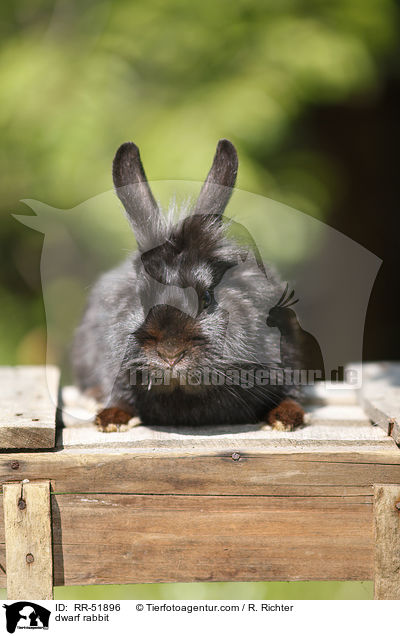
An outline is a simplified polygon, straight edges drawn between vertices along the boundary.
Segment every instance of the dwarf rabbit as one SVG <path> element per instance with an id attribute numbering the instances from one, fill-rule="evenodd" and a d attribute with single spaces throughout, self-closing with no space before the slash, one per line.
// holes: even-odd
<path id="1" fill-rule="evenodd" d="M 303 422 L 303 410 L 290 397 L 294 395 L 293 386 L 265 381 L 269 368 L 274 368 L 279 357 L 279 344 L 266 329 L 266 315 L 282 292 L 282 285 L 272 267 L 262 263 L 254 241 L 235 238 L 230 230 L 236 224 L 222 216 L 236 181 L 238 162 L 236 150 L 229 140 L 219 140 L 212 166 L 195 204 L 184 218 L 167 220 L 161 213 L 145 176 L 138 149 L 133 143 L 125 143 L 117 151 L 113 164 L 113 181 L 137 240 L 138 250 L 119 266 L 101 276 L 93 288 L 81 323 L 76 332 L 72 352 L 72 361 L 77 383 L 83 391 L 94 391 L 105 407 L 96 420 L 105 431 L 109 422 L 121 423 L 138 414 L 145 425 L 178 426 L 206 425 L 210 426 L 254 423 L 265 420 L 277 428 L 291 429 Z M 261 373 L 256 382 L 247 380 L 257 372 Z M 291 352 L 294 367 L 297 354 L 294 346 Z"/>

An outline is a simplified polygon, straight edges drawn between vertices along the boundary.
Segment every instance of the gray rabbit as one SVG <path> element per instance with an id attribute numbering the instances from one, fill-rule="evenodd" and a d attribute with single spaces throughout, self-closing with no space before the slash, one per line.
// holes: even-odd
<path id="1" fill-rule="evenodd" d="M 278 428 L 291 430 L 303 422 L 303 410 L 291 397 L 298 395 L 293 386 L 282 383 L 270 384 L 267 374 L 278 365 L 279 347 L 271 331 L 265 330 L 265 316 L 281 293 L 281 283 L 272 267 L 263 264 L 254 242 L 247 232 L 248 240 L 234 238 L 235 223 L 222 216 L 236 181 L 238 162 L 236 150 L 228 140 L 220 140 L 210 171 L 195 204 L 186 216 L 180 220 L 166 219 L 161 213 L 148 184 L 137 147 L 132 143 L 125 143 L 117 151 L 113 164 L 113 179 L 117 194 L 123 204 L 137 240 L 138 250 L 119 266 L 101 276 L 93 288 L 81 323 L 76 332 L 72 352 L 72 361 L 77 383 L 82 390 L 96 394 L 105 407 L 98 415 L 97 422 L 104 431 L 110 423 L 119 424 L 138 414 L 144 424 L 152 426 L 234 425 L 266 421 Z M 298 368 L 296 346 L 291 352 L 293 367 Z"/>

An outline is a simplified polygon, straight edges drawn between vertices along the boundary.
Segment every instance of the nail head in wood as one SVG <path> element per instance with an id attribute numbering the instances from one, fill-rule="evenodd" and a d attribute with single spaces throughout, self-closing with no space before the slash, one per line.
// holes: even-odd
<path id="1" fill-rule="evenodd" d="M 30 553 L 29 552 L 26 556 L 26 562 L 29 563 L 33 563 L 34 561 L 34 556 Z"/>
<path id="2" fill-rule="evenodd" d="M 11 462 L 11 469 L 15 470 L 19 469 L 19 462 L 15 460 Z"/>
<path id="3" fill-rule="evenodd" d="M 18 507 L 20 510 L 24 510 L 26 507 L 26 503 L 23 498 L 19 499 L 18 503 Z"/>
<path id="4" fill-rule="evenodd" d="M 236 452 L 233 452 L 231 456 L 234 461 L 238 461 L 240 458 L 240 454 Z"/>

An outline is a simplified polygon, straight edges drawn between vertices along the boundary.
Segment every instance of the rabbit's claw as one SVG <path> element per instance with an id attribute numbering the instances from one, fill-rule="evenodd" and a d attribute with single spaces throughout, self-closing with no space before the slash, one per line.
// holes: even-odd
<path id="1" fill-rule="evenodd" d="M 303 425 L 304 421 L 304 412 L 301 406 L 296 402 L 289 399 L 285 399 L 276 407 L 269 412 L 267 418 L 267 423 L 276 430 L 283 431 L 291 431 Z"/>
<path id="2" fill-rule="evenodd" d="M 128 422 L 135 416 L 131 413 L 129 413 L 117 407 L 108 407 L 110 408 L 105 408 L 98 412 L 95 419 L 95 423 L 100 431 L 108 433 L 111 432 L 117 432 L 125 429 Z"/>

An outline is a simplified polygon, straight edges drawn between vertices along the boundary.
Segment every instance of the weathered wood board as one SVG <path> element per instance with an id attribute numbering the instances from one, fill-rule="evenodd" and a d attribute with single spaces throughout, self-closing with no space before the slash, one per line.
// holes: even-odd
<path id="1" fill-rule="evenodd" d="M 4 485 L 3 489 L 4 525 L 4 535 L 6 551 L 7 593 L 9 599 L 17 600 L 30 599 L 53 599 L 53 580 L 52 535 L 50 513 L 50 485 L 48 480 L 28 483 L 13 483 Z"/>
<path id="2" fill-rule="evenodd" d="M 369 413 L 358 405 L 354 391 L 337 389 L 328 393 L 320 386 L 307 397 L 307 426 L 292 432 L 279 432 L 261 424 L 236 427 L 196 428 L 148 428 L 140 424 L 124 432 L 99 433 L 91 422 L 96 405 L 69 403 L 75 392 L 70 390 L 63 418 L 64 428 L 58 430 L 56 446 L 37 447 L 37 451 L 8 452 L 4 449 L 0 456 L 0 482 L 8 488 L 20 488 L 21 480 L 48 480 L 51 488 L 54 576 L 55 585 L 184 581 L 328 580 L 347 579 L 362 580 L 374 578 L 374 484 L 400 484 L 400 452 L 387 427 L 372 426 Z M 0 522 L 0 583 L 5 584 L 5 550 L 4 525 Z M 55 408 L 50 418 L 54 437 Z"/>
<path id="3" fill-rule="evenodd" d="M 0 476 L 3 483 L 15 480 L 49 478 L 54 493 L 117 493 L 232 495 L 285 495 L 296 496 L 321 495 L 372 494 L 373 483 L 400 483 L 400 453 L 393 440 L 389 440 L 393 446 L 391 450 L 370 445 L 365 449 L 357 445 L 325 449 L 308 447 L 304 449 L 290 448 L 264 448 L 262 443 L 238 441 L 235 445 L 224 444 L 199 452 L 197 448 L 172 448 L 159 445 L 151 450 L 138 448 L 132 449 L 67 449 L 51 452 L 19 453 L 16 466 L 16 454 L 0 454 Z"/>
<path id="4" fill-rule="evenodd" d="M 99 495 L 65 495 L 52 495 L 53 541 L 55 585 L 189 581 L 317 580 L 370 579 L 373 575 L 373 529 L 372 496 L 338 497 L 259 497 L 237 496 L 220 497 L 210 496 L 172 496 L 103 494 Z M 0 531 L 0 564 L 2 560 L 3 537 Z"/>
<path id="5" fill-rule="evenodd" d="M 55 442 L 56 414 L 59 373 L 58 368 L 50 366 L 46 367 L 41 366 L 21 367 L 0 367 L 0 449 L 33 449 L 50 448 L 54 446 Z"/>
<path id="6" fill-rule="evenodd" d="M 372 447 L 391 448 L 391 439 L 378 427 L 353 425 L 346 422 L 334 427 L 328 424 L 321 424 L 300 429 L 289 433 L 268 429 L 264 430 L 258 425 L 237 426 L 237 432 L 221 427 L 214 427 L 207 435 L 207 430 L 203 427 L 196 432 L 193 428 L 166 431 L 158 428 L 140 426 L 125 432 L 106 433 L 98 432 L 93 425 L 89 427 L 65 429 L 61 432 L 57 443 L 65 448 L 87 449 L 92 448 L 146 448 L 150 450 L 155 447 L 182 449 L 186 448 L 199 451 L 225 449 L 230 446 L 252 447 L 252 442 L 266 448 L 292 448 L 339 447 L 358 444 L 359 447 Z"/>
<path id="7" fill-rule="evenodd" d="M 396 443 L 400 445 L 400 364 L 392 362 L 381 362 L 379 363 L 370 363 L 362 366 L 362 372 L 363 376 L 362 387 L 359 392 L 360 401 L 365 412 L 369 418 L 383 429 L 387 434 L 392 436 Z"/>
<path id="8" fill-rule="evenodd" d="M 374 518 L 375 540 L 375 558 L 374 571 L 375 599 L 400 600 L 400 483 L 387 485 L 376 484 L 374 488 Z"/>
<path id="9" fill-rule="evenodd" d="M 96 403 L 82 395 L 73 387 L 66 387 L 63 391 L 63 399 L 64 403 L 63 416 L 64 427 L 59 433 L 57 444 L 66 448 L 83 448 L 138 447 L 151 449 L 155 446 L 185 449 L 190 448 L 198 451 L 222 448 L 244 442 L 249 444 L 257 442 L 264 447 L 313 447 L 345 446 L 357 442 L 360 446 L 377 445 L 388 448 L 392 446 L 391 441 L 379 427 L 372 426 L 368 417 L 360 406 L 356 404 L 356 396 L 353 390 L 338 387 L 328 392 L 323 386 L 318 386 L 308 391 L 306 411 L 306 426 L 291 432 L 277 431 L 262 423 L 254 425 L 201 427 L 169 427 L 165 429 L 158 427 L 150 428 L 142 425 L 137 418 L 133 427 L 123 432 L 107 433 L 99 432 L 93 424 L 96 411 Z"/>

